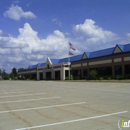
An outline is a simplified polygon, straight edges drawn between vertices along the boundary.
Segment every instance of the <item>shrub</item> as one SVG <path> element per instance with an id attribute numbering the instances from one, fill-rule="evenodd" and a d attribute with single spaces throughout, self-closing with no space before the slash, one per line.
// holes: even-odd
<path id="1" fill-rule="evenodd" d="M 73 76 L 70 76 L 70 80 L 73 80 Z"/>
<path id="2" fill-rule="evenodd" d="M 22 79 L 25 80 L 26 79 L 24 75 Z"/>
<path id="3" fill-rule="evenodd" d="M 92 70 L 90 73 L 90 74 L 93 80 L 94 78 L 95 80 L 98 78 L 97 74 L 97 70 Z"/>
<path id="4" fill-rule="evenodd" d="M 73 80 L 73 76 L 70 76 L 70 79 L 69 76 L 64 79 L 66 80 Z"/>
<path id="5" fill-rule="evenodd" d="M 18 77 L 13 78 L 16 80 L 18 80 Z"/>
<path id="6" fill-rule="evenodd" d="M 4 76 L 4 80 L 9 80 L 9 78 L 6 74 L 6 76 Z"/>
<path id="7" fill-rule="evenodd" d="M 120 75 L 115 78 L 118 80 L 120 80 L 124 79 L 124 76 Z"/>
<path id="8" fill-rule="evenodd" d="M 104 80 L 104 78 L 102 77 L 100 77 L 99 80 Z"/>
<path id="9" fill-rule="evenodd" d="M 78 76 L 73 79 L 78 80 L 81 78 Z"/>
<path id="10" fill-rule="evenodd" d="M 109 80 L 110 80 L 113 78 L 111 77 L 106 78 Z"/>
<path id="11" fill-rule="evenodd" d="M 128 79 L 130 79 L 130 75 L 129 74 Z"/>
<path id="12" fill-rule="evenodd" d="M 68 80 L 68 77 L 65 77 L 65 80 Z"/>
<path id="13" fill-rule="evenodd" d="M 31 80 L 34 78 L 31 76 L 30 76 L 26 79 Z"/>
<path id="14" fill-rule="evenodd" d="M 13 73 L 12 74 L 11 72 L 10 77 L 13 81 L 14 79 L 15 78 Z"/>

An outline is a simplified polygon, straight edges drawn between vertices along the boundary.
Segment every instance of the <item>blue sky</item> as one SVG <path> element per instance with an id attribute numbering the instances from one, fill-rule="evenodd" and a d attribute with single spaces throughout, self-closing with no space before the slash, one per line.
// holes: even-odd
<path id="1" fill-rule="evenodd" d="M 0 64 L 0 68 L 6 69 L 6 72 L 10 72 L 13 67 L 20 68 L 22 67 L 27 68 L 29 65 L 38 63 L 39 62 L 45 62 L 47 57 L 54 58 L 62 58 L 68 56 L 68 41 L 72 43 L 77 50 L 73 53 L 76 55 L 88 50 L 88 52 L 110 47 L 114 46 L 117 44 L 126 44 L 130 42 L 130 14 L 129 16 L 130 8 L 130 0 L 7 0 L 5 1 L 0 1 L 0 57 L 1 61 Z"/>

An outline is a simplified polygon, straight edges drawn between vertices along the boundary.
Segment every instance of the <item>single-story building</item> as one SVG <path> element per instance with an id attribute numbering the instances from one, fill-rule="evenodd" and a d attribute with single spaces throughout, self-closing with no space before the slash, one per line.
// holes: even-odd
<path id="1" fill-rule="evenodd" d="M 39 63 L 35 65 L 30 65 L 28 68 L 18 72 L 18 73 L 21 77 L 24 76 L 28 77 L 31 76 L 31 78 L 39 80 L 45 79 L 47 80 L 52 79 L 61 80 L 65 80 L 66 76 L 67 78 L 69 74 L 69 68 L 70 70 L 70 74 L 76 79 L 90 79 L 90 71 L 94 69 L 96 69 L 98 73 L 99 76 L 106 77 L 110 76 L 113 77 L 118 75 L 122 75 L 126 77 L 129 76 L 130 76 L 130 44 L 127 44 L 123 45 L 117 45 L 114 47 L 109 48 L 101 50 L 90 52 L 85 52 L 82 54 L 70 57 L 68 61 L 68 56 L 67 58 L 59 59 L 51 59 L 48 57 L 45 63 Z"/>

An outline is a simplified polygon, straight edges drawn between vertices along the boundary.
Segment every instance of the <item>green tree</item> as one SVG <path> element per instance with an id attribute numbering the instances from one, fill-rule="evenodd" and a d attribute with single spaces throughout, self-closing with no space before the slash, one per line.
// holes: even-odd
<path id="1" fill-rule="evenodd" d="M 0 78 L 3 79 L 4 79 L 4 78 L 6 74 L 5 69 L 1 68 L 0 69 Z"/>
<path id="2" fill-rule="evenodd" d="M 9 80 L 9 78 L 8 74 L 5 74 L 4 79 L 5 80 Z"/>
<path id="3" fill-rule="evenodd" d="M 17 70 L 16 68 L 13 68 L 11 73 L 10 76 L 11 79 L 17 79 L 18 75 Z"/>
<path id="4" fill-rule="evenodd" d="M 11 79 L 14 79 L 15 78 L 13 73 L 11 73 L 10 76 Z"/>
<path id="5" fill-rule="evenodd" d="M 97 70 L 91 70 L 90 74 L 93 80 L 94 78 L 95 80 L 99 77 L 97 77 L 98 75 Z"/>
<path id="6" fill-rule="evenodd" d="M 2 69 L 0 67 L 0 81 L 2 78 Z"/>

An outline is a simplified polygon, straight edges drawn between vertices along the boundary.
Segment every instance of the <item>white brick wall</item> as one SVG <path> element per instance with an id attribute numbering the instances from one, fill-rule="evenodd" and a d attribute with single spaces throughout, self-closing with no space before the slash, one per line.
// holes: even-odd
<path id="1" fill-rule="evenodd" d="M 115 57 L 114 62 L 121 62 L 121 58 L 116 58 Z"/>
<path id="2" fill-rule="evenodd" d="M 112 60 L 110 59 L 106 60 L 102 60 L 100 61 L 89 62 L 89 65 L 96 65 L 103 64 L 112 63 Z"/>

